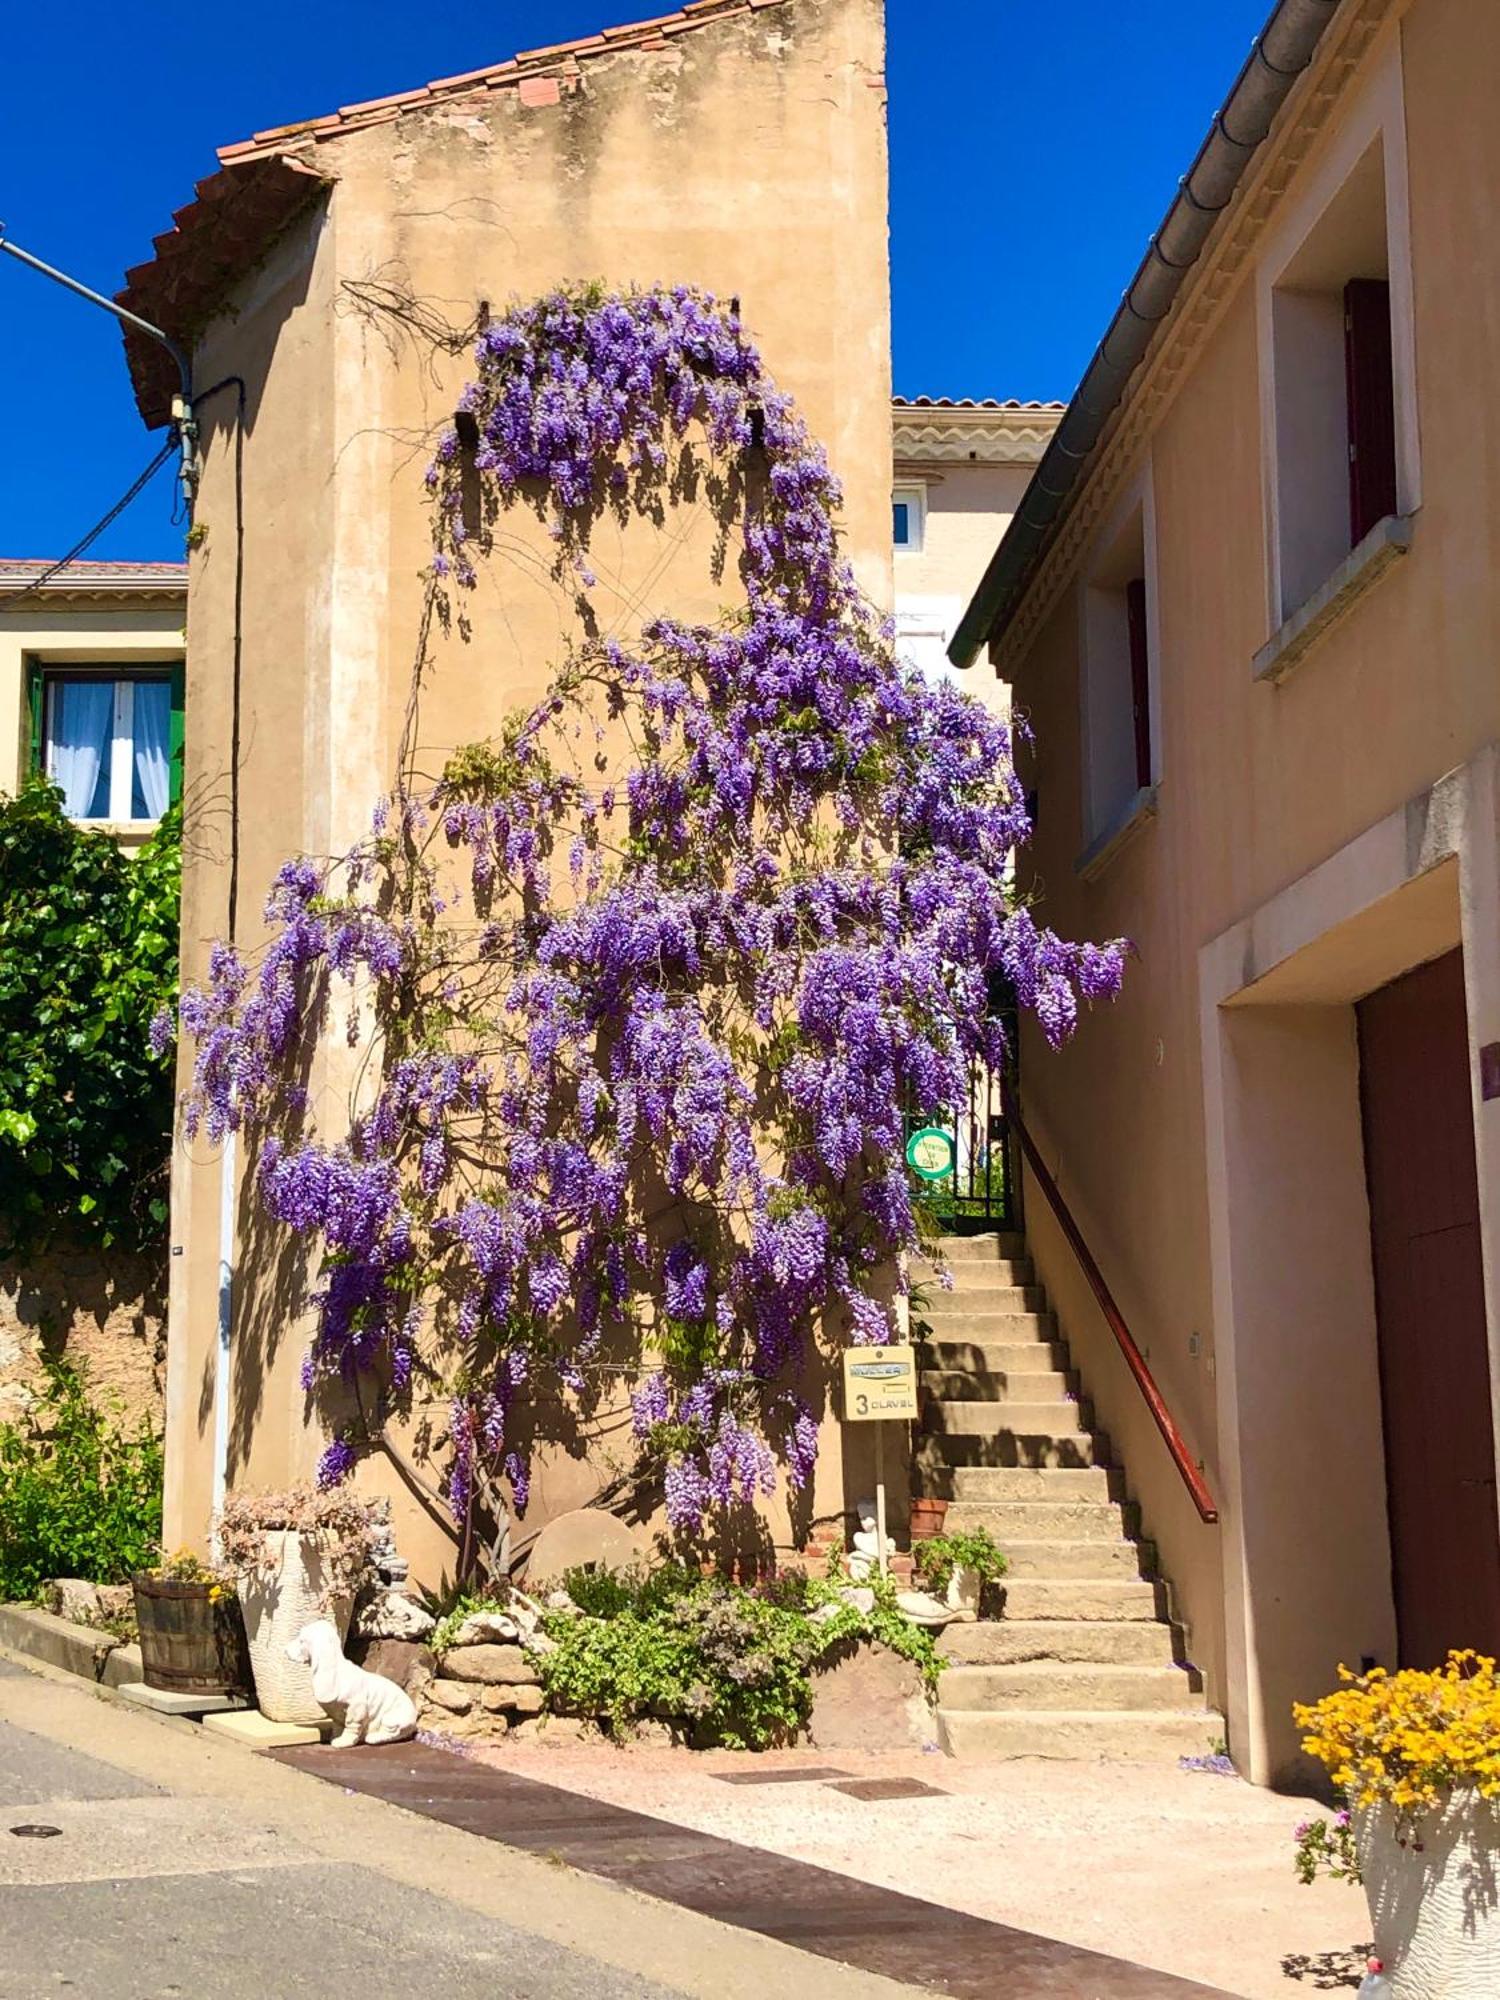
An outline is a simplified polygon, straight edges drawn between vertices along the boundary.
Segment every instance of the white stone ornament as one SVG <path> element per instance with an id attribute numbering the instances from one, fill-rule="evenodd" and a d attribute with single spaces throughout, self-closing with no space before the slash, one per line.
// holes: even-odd
<path id="1" fill-rule="evenodd" d="M 384 1590 L 360 1608 L 356 1621 L 356 1629 L 362 1637 L 377 1639 L 395 1639 L 419 1641 L 428 1637 L 435 1628 L 434 1617 L 412 1598 L 400 1590 Z"/>
<path id="2" fill-rule="evenodd" d="M 342 1726 L 331 1747 L 390 1744 L 408 1740 L 417 1733 L 417 1710 L 409 1695 L 392 1681 L 358 1667 L 344 1657 L 335 1625 L 327 1619 L 307 1623 L 285 1649 L 289 1660 L 311 1668 L 314 1697 L 325 1710 L 342 1716 Z"/>

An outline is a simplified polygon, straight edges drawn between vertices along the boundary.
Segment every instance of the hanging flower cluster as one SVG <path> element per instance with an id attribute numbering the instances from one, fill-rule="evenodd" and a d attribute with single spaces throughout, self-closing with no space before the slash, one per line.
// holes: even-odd
<path id="1" fill-rule="evenodd" d="M 1007 858 L 1029 831 L 1006 728 L 955 687 L 904 671 L 839 553 L 837 483 L 788 399 L 775 390 L 733 310 L 684 289 L 554 294 L 486 328 L 464 403 L 470 446 L 445 436 L 427 477 L 435 512 L 434 592 L 473 584 L 488 544 L 464 498 L 477 470 L 490 508 L 538 507 L 586 589 L 589 529 L 606 511 L 662 508 L 692 464 L 735 536 L 744 607 L 714 626 L 656 619 L 632 642 L 593 640 L 569 659 L 540 704 L 453 758 L 435 785 L 400 777 L 364 844 L 333 866 L 291 861 L 272 887 L 269 944 L 254 969 L 221 946 L 181 1014 L 197 1045 L 189 1126 L 254 1129 L 265 1210 L 320 1248 L 323 1274 L 306 1384 L 367 1371 L 399 1394 L 418 1370 L 452 1395 L 447 1476 L 454 1507 L 466 1507 L 480 1463 L 526 1494 L 531 1412 L 592 1394 L 611 1367 L 636 1372 L 635 1435 L 664 1462 L 668 1513 L 679 1529 L 773 1490 L 778 1458 L 805 1485 L 816 1455 L 817 1347 L 893 1338 L 892 1292 L 917 1233 L 902 1153 L 908 1113 L 937 1115 L 963 1101 L 969 1063 L 1005 1056 L 989 997 L 1002 982 L 1060 1043 L 1084 1002 L 1117 992 L 1124 949 L 1062 942 L 1007 890 Z M 378 1032 L 378 1085 L 338 1138 L 310 1131 L 300 1079 L 341 1004 Z"/>

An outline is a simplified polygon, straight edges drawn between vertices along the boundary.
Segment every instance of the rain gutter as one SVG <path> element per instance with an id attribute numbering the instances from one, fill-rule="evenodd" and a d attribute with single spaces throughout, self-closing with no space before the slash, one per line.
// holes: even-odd
<path id="1" fill-rule="evenodd" d="M 1108 422 L 1215 226 L 1301 73 L 1307 68 L 1341 0 L 1278 0 L 1146 252 L 951 641 L 948 656 L 955 666 L 966 668 L 1008 622 L 1062 518 Z"/>

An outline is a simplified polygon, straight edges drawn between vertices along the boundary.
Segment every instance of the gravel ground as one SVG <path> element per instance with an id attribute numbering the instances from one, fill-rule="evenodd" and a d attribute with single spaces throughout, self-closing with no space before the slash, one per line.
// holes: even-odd
<path id="1" fill-rule="evenodd" d="M 1326 1881 L 1304 1889 L 1291 1871 L 1292 1828 L 1319 1808 L 1225 1777 L 1145 1766 L 1018 1761 L 981 1767 L 917 1752 L 853 1755 L 806 1751 L 760 1756 L 696 1755 L 663 1747 L 540 1742 L 474 1753 L 507 1770 L 985 1917 L 1200 1980 L 1254 2000 L 1354 1990 L 1360 1981 L 1370 1931 L 1360 1891 Z M 944 1795 L 873 1803 L 854 1799 L 823 1783 L 728 1784 L 726 1774 L 796 1768 L 837 1766 L 853 1777 L 912 1777 L 939 1788 Z"/>

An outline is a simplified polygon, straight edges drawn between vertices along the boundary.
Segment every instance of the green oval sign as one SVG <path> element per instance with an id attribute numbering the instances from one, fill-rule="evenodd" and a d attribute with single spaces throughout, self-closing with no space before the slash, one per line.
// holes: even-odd
<path id="1" fill-rule="evenodd" d="M 956 1148 L 952 1135 L 941 1128 L 929 1126 L 913 1132 L 906 1145 L 906 1160 L 911 1169 L 924 1180 L 937 1181 L 947 1177 L 953 1172 L 956 1154 Z"/>

